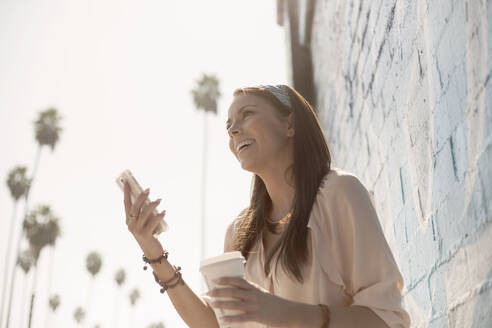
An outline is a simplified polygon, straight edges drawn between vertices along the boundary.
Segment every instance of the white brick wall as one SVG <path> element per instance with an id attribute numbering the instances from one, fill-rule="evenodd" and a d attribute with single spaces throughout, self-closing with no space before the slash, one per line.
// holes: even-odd
<path id="1" fill-rule="evenodd" d="M 490 81 L 492 70 L 492 1 L 476 0 L 463 1 L 425 0 L 410 1 L 394 0 L 317 0 L 312 43 L 314 74 L 320 117 L 337 165 L 357 174 L 369 190 L 373 192 L 376 206 L 384 230 L 405 279 L 404 303 L 412 318 L 412 327 L 492 327 L 492 87 Z"/>

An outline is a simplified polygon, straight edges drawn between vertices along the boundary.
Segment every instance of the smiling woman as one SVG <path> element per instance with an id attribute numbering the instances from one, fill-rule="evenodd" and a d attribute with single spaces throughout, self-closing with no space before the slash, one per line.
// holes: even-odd
<path id="1" fill-rule="evenodd" d="M 314 111 L 307 101 L 296 90 L 284 85 L 241 88 L 235 91 L 226 125 L 229 136 L 229 147 L 243 169 L 253 173 L 252 190 L 250 203 L 229 226 L 225 237 L 224 251 L 240 251 L 246 259 L 245 278 L 226 277 L 216 282 L 224 287 L 209 291 L 206 295 L 198 296 L 183 282 L 178 270 L 167 261 L 167 254 L 157 240 L 152 237 L 151 230 L 160 218 L 149 216 L 155 204 L 141 207 L 147 196 L 143 193 L 133 205 L 127 198 L 126 204 L 127 216 L 136 218 L 133 226 L 129 226 L 147 258 L 154 258 L 152 264 L 157 281 L 169 287 L 168 293 L 177 311 L 190 327 L 218 327 L 218 321 L 212 308 L 235 309 L 243 313 L 220 318 L 223 323 L 234 323 L 239 327 L 410 327 L 410 318 L 401 305 L 402 277 L 385 238 L 367 190 L 356 176 L 331 165 L 331 155 L 322 129 Z M 228 297 L 234 300 L 222 301 L 215 297 Z"/>

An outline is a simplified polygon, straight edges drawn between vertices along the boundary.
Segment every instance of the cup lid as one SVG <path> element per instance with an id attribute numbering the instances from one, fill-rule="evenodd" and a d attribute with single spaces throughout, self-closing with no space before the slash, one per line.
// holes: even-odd
<path id="1" fill-rule="evenodd" d="M 236 259 L 240 259 L 244 261 L 245 260 L 240 251 L 234 251 L 230 252 L 227 252 L 217 256 L 205 259 L 200 261 L 200 267 L 203 267 L 212 264 L 225 261 Z"/>

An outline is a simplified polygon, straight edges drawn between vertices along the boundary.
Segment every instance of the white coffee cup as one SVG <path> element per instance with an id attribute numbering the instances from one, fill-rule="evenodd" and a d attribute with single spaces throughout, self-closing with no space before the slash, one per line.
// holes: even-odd
<path id="1" fill-rule="evenodd" d="M 224 253 L 218 256 L 202 260 L 200 263 L 200 271 L 202 274 L 208 289 L 209 290 L 216 288 L 222 288 L 225 286 L 216 284 L 213 280 L 224 277 L 239 277 L 244 278 L 244 266 L 246 262 L 240 251 L 233 251 Z M 219 317 L 226 315 L 234 315 L 244 313 L 239 310 L 213 308 L 220 326 L 222 328 L 232 327 L 233 324 L 229 324 L 221 323 Z M 224 300 L 234 300 L 233 298 L 223 297 L 216 297 L 211 299 Z"/>

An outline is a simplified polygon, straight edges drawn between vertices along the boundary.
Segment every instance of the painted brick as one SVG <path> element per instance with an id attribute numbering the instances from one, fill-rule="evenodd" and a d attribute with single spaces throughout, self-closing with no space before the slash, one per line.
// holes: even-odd
<path id="1" fill-rule="evenodd" d="M 412 327 L 492 327 L 490 308 L 492 301 L 492 238 L 492 92 L 492 5 L 491 1 L 426 0 L 408 1 L 386 0 L 364 1 L 341 1 L 319 0 L 316 5 L 312 39 L 314 78 L 317 94 L 319 116 L 337 165 L 353 171 L 374 194 L 374 202 L 386 236 L 404 278 L 405 286 L 403 301 L 412 318 Z"/>
<path id="2" fill-rule="evenodd" d="M 435 138 L 436 148 L 439 149 L 448 141 L 446 140 L 456 127 L 458 123 L 463 121 L 466 116 L 467 97 L 466 78 L 466 64 L 463 59 L 456 68 L 453 73 L 447 89 L 437 102 L 434 111 L 435 115 L 440 118 L 440 124 L 436 126 L 435 133 Z"/>
<path id="3" fill-rule="evenodd" d="M 453 166 L 455 174 L 455 177 L 460 184 L 463 181 L 465 173 L 466 168 L 468 164 L 467 156 L 466 151 L 466 137 L 464 133 L 464 127 L 461 121 L 453 132 L 450 139 L 452 154 Z"/>
<path id="4" fill-rule="evenodd" d="M 442 30 L 438 30 L 434 33 L 432 42 L 435 53 L 435 60 L 441 86 L 437 91 L 447 92 L 451 79 L 453 79 L 452 75 L 455 68 L 465 56 L 466 46 L 466 29 L 464 28 L 466 19 L 466 15 L 464 1 L 459 1 L 454 4 L 451 12 L 442 16 L 443 8 L 436 8 L 440 13 L 441 17 L 437 20 L 444 24 Z M 432 4 L 437 3 L 433 1 Z M 451 1 L 444 1 L 449 3 Z"/>
<path id="5" fill-rule="evenodd" d="M 484 215 L 486 220 L 492 221 L 492 156 L 492 141 L 489 137 L 489 141 L 481 155 L 477 165 L 478 169 L 478 178 L 481 189 L 482 194 L 481 195 L 482 204 L 478 206 L 480 208 L 484 210 Z"/>
<path id="6" fill-rule="evenodd" d="M 455 177 L 452 153 L 451 150 L 451 143 L 449 138 L 447 145 L 434 155 L 434 169 L 433 171 L 434 175 L 431 188 L 432 188 L 432 192 L 433 208 L 438 208 L 443 200 L 451 193 L 455 193 L 460 191 L 460 187 L 457 183 Z"/>
<path id="7" fill-rule="evenodd" d="M 467 218 L 472 215 L 467 209 L 466 204 L 465 206 L 466 200 L 461 193 L 451 193 L 447 199 L 443 202 L 436 212 L 435 219 L 436 226 L 440 234 L 441 235 L 447 237 L 442 239 L 441 246 L 443 254 L 451 253 L 454 249 L 465 241 L 473 233 L 476 228 L 476 225 L 471 225 Z"/>

